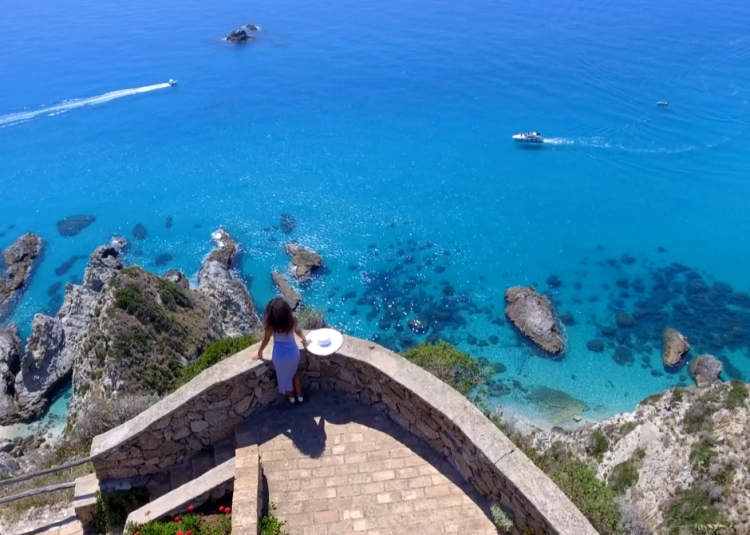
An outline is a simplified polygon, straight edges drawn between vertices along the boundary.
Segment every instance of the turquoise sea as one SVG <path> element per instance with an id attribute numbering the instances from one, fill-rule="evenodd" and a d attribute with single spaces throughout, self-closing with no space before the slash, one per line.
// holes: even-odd
<path id="1" fill-rule="evenodd" d="M 56 282 L 79 281 L 90 251 L 117 233 L 133 240 L 127 260 L 158 272 L 177 267 L 193 277 L 211 246 L 210 232 L 224 225 L 244 247 L 241 270 L 260 309 L 274 293 L 269 271 L 288 266 L 282 245 L 292 238 L 321 252 L 327 269 L 301 291 L 308 305 L 326 310 L 329 321 L 349 334 L 375 339 L 396 351 L 428 338 L 445 338 L 474 355 L 505 366 L 492 401 L 531 418 L 553 419 L 542 386 L 562 391 L 586 403 L 585 418 L 596 419 L 632 409 L 645 396 L 690 381 L 686 368 L 666 373 L 660 359 L 661 331 L 667 324 L 680 329 L 693 343 L 692 357 L 709 351 L 725 361 L 725 376 L 750 380 L 750 132 L 750 3 L 737 0 L 636 2 L 524 2 L 383 0 L 379 2 L 260 0 L 253 2 L 177 0 L 118 2 L 8 1 L 0 25 L 0 248 L 28 230 L 42 235 L 47 249 L 30 287 L 11 319 L 27 334 L 35 311 L 56 312 L 63 295 Z M 566 325 L 568 351 L 556 362 L 540 355 L 502 319 L 506 287 L 531 284 L 549 295 Z M 97 221 L 75 237 L 60 237 L 55 222 L 73 214 L 93 214 Z M 256 42 L 237 46 L 221 40 L 233 29 L 250 23 L 260 26 Z M 537 147 L 519 146 L 510 135 L 527 130 L 540 130 L 549 141 Z M 406 323 L 417 316 L 430 325 L 430 333 L 414 334 Z M 296 228 L 287 235 L 279 227 L 282 212 L 294 217 Z M 134 240 L 132 228 L 140 222 L 149 232 L 145 240 Z M 629 314 L 633 326 L 616 327 L 617 312 Z M 53 410 L 64 414 L 64 397 Z"/>

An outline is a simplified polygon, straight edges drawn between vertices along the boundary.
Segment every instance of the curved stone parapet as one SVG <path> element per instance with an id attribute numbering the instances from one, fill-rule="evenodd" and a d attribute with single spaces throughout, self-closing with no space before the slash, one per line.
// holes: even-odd
<path id="1" fill-rule="evenodd" d="M 513 515 L 516 533 L 568 535 L 596 535 L 594 528 L 557 486 L 466 398 L 432 375 L 394 353 L 374 343 L 346 336 L 342 348 L 332 356 L 318 357 L 303 352 L 301 367 L 308 388 L 341 391 L 356 397 L 361 402 L 387 412 L 390 418 L 446 457 L 465 479 L 487 498 L 500 504 Z M 90 455 L 99 480 L 130 478 L 163 472 L 198 451 L 228 436 L 245 417 L 277 399 L 278 395 L 270 363 L 249 358 L 258 350 L 256 345 L 228 358 L 203 372 L 189 383 L 126 423 L 94 439 Z"/>

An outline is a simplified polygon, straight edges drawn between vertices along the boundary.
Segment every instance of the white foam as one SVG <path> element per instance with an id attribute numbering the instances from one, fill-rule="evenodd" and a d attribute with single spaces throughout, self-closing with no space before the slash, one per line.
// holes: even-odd
<path id="1" fill-rule="evenodd" d="M 544 138 L 543 141 L 544 143 L 556 145 L 562 145 L 573 144 L 575 141 L 571 139 L 565 138 Z"/>
<path id="2" fill-rule="evenodd" d="M 169 83 L 162 83 L 142 87 L 115 91 L 88 98 L 70 100 L 59 104 L 32 111 L 14 113 L 0 116 L 0 127 L 7 126 L 32 119 L 44 115 L 52 116 L 80 107 L 105 103 L 115 99 L 138 94 L 171 87 Z"/>

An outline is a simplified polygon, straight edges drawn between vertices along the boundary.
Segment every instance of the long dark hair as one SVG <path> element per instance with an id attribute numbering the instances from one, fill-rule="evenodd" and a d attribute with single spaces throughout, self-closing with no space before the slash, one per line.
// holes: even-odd
<path id="1" fill-rule="evenodd" d="M 295 324 L 295 320 L 290 306 L 282 297 L 277 297 L 268 302 L 265 308 L 264 315 L 264 327 L 272 329 L 274 333 L 287 333 L 292 332 Z"/>

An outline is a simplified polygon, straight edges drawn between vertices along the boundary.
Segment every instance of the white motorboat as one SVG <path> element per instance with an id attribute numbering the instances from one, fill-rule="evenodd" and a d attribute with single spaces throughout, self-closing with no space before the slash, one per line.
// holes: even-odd
<path id="1" fill-rule="evenodd" d="M 660 106 L 667 106 L 669 105 L 668 101 L 662 100 L 661 101 L 657 101 L 657 105 Z"/>
<path id="2" fill-rule="evenodd" d="M 168 82 L 170 86 L 174 86 L 177 85 L 178 81 L 179 80 L 169 79 Z"/>
<path id="3" fill-rule="evenodd" d="M 528 132 L 526 133 L 522 133 L 513 135 L 512 137 L 514 140 L 531 143 L 542 143 L 544 140 L 540 132 Z"/>

